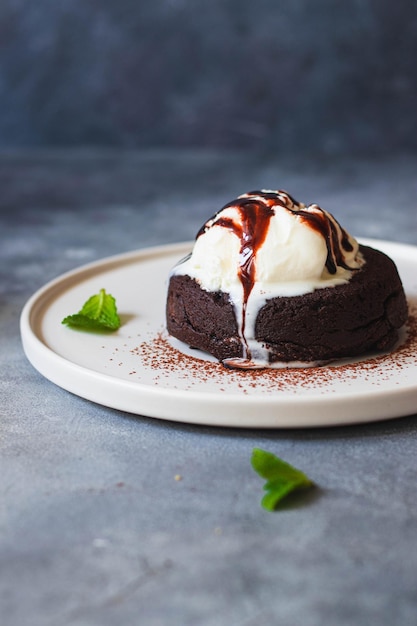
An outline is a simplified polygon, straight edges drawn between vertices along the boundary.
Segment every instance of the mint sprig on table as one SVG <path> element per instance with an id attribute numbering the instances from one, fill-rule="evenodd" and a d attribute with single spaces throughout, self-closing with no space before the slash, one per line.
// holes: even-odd
<path id="1" fill-rule="evenodd" d="M 274 511 L 283 498 L 292 492 L 297 490 L 304 489 L 314 486 L 314 483 L 302 472 L 271 453 L 258 448 L 254 448 L 251 459 L 251 464 L 254 470 L 263 478 L 267 481 L 263 487 L 266 492 L 260 504 L 268 511 Z"/>
<path id="2" fill-rule="evenodd" d="M 113 331 L 118 329 L 121 323 L 117 311 L 116 303 L 114 297 L 106 292 L 105 289 L 100 289 L 99 293 L 90 297 L 84 304 L 82 308 L 78 313 L 67 316 L 62 320 L 62 324 L 67 325 L 72 328 L 82 330 L 100 331 L 107 330 Z"/>

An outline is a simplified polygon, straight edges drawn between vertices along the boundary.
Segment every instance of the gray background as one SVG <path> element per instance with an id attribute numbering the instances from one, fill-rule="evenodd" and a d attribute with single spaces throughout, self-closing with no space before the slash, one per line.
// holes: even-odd
<path id="1" fill-rule="evenodd" d="M 417 4 L 412 0 L 351 0 L 347 2 L 296 0 L 210 0 L 100 0 L 2 0 L 0 7 L 0 147 L 97 145 L 130 148 L 182 146 L 245 148 L 283 154 L 303 151 L 326 153 L 384 153 L 417 147 Z"/>
<path id="2" fill-rule="evenodd" d="M 243 1 L 1 0 L 0 13 L 0 626 L 417 626 L 417 415 L 378 423 L 336 428 L 268 431 L 223 429 L 171 423 L 109 409 L 68 393 L 44 379 L 25 358 L 20 340 L 19 315 L 27 299 L 48 281 L 87 262 L 148 246 L 192 239 L 202 222 L 223 204 L 248 189 L 282 187 L 304 202 L 316 202 L 332 212 L 352 234 L 417 245 L 416 71 L 417 3 L 409 1 Z M 316 490 L 290 502 L 275 514 L 261 510 L 262 482 L 249 467 L 253 447 L 263 447 L 305 471 L 318 485 Z"/>

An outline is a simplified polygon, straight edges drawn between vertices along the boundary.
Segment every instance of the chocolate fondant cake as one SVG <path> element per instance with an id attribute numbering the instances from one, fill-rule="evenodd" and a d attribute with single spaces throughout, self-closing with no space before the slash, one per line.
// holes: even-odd
<path id="1" fill-rule="evenodd" d="M 208 352 L 228 366 L 248 368 L 255 367 L 294 366 L 327 362 L 337 358 L 357 356 L 373 351 L 391 349 L 398 339 L 398 332 L 407 320 L 407 305 L 401 281 L 394 262 L 382 252 L 360 245 L 344 230 L 332 216 L 315 205 L 306 206 L 297 202 L 285 192 L 257 191 L 245 195 L 230 203 L 205 224 L 198 234 L 193 253 L 174 268 L 169 281 L 166 313 L 168 333 L 191 346 Z"/>

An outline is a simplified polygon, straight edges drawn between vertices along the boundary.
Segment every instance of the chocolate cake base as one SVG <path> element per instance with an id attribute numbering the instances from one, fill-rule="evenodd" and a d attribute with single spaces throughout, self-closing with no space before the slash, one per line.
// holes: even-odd
<path id="1" fill-rule="evenodd" d="M 292 297 L 276 297 L 269 300 L 259 311 L 255 326 L 255 338 L 270 350 L 269 362 L 284 361 L 318 362 L 361 355 L 369 352 L 390 350 L 398 339 L 398 331 L 406 322 L 408 313 L 407 304 L 402 284 L 395 265 L 391 259 L 381 252 L 361 245 L 360 249 L 366 261 L 362 268 L 354 273 L 349 282 L 338 286 L 319 289 L 303 295 Z M 193 347 L 208 352 L 221 361 L 243 356 L 244 350 L 239 334 L 233 306 L 227 293 L 204 291 L 195 280 L 186 275 L 175 275 L 170 278 L 166 308 L 167 330 L 171 335 Z"/>

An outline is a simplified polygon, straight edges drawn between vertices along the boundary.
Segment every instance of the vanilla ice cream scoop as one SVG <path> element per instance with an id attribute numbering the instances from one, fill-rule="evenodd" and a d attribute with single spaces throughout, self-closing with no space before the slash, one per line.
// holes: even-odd
<path id="1" fill-rule="evenodd" d="M 227 205 L 203 225 L 197 236 L 191 256 L 178 268 L 180 273 L 187 273 L 197 280 L 203 288 L 209 291 L 219 291 L 227 292 L 243 286 L 248 296 L 256 283 L 265 291 L 273 291 L 275 295 L 289 295 L 291 291 L 303 292 L 348 280 L 352 271 L 360 267 L 362 262 L 357 241 L 343 230 L 334 217 L 314 204 L 309 206 L 298 203 L 284 191 L 263 191 L 247 193 Z"/>

